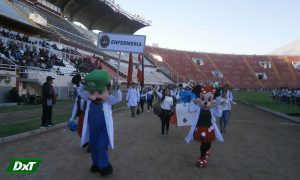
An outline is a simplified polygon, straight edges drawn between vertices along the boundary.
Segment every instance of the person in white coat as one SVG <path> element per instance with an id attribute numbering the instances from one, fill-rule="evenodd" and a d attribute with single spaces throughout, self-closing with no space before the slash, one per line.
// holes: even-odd
<path id="1" fill-rule="evenodd" d="M 222 111 L 222 117 L 220 119 L 220 128 L 222 133 L 226 133 L 226 128 L 229 121 L 230 114 L 231 110 L 231 105 L 233 101 L 233 97 L 232 92 L 229 88 L 229 86 L 227 83 L 225 86 L 224 84 L 223 90 L 221 92 L 220 100 L 220 104 Z"/>
<path id="2" fill-rule="evenodd" d="M 109 175 L 114 171 L 108 157 L 108 147 L 114 148 L 114 133 L 113 125 L 112 110 L 111 106 L 122 101 L 122 94 L 118 87 L 114 87 L 114 92 L 112 92 L 110 96 L 110 91 L 111 87 L 109 74 L 103 70 L 94 70 L 84 78 L 85 91 L 82 87 L 77 93 L 83 98 L 87 100 L 87 104 L 85 112 L 82 135 L 81 140 L 81 146 L 89 142 L 92 160 L 91 172 L 94 173 L 99 172 L 103 176 Z"/>
<path id="3" fill-rule="evenodd" d="M 140 92 L 138 88 L 137 89 L 136 84 L 137 83 L 133 82 L 131 87 L 128 90 L 126 98 L 127 105 L 131 110 L 131 116 L 134 117 L 135 117 L 135 114 L 136 108 L 139 104 L 140 98 Z"/>

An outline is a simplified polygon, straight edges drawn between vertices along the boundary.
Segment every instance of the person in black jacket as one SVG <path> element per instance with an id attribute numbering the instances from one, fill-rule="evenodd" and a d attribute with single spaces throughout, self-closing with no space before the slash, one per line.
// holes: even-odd
<path id="1" fill-rule="evenodd" d="M 42 116 L 42 122 L 41 127 L 48 127 L 53 126 L 52 119 L 52 108 L 55 103 L 55 97 L 56 97 L 53 86 L 52 87 L 54 77 L 49 76 L 46 78 L 46 82 L 43 84 L 42 89 L 42 105 L 43 109 Z"/>

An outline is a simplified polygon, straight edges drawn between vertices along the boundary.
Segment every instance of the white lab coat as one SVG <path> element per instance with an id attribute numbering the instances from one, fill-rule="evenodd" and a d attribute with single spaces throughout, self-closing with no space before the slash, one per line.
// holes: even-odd
<path id="1" fill-rule="evenodd" d="M 72 115 L 70 119 L 74 120 L 76 117 L 77 110 L 78 106 L 77 102 L 78 98 L 78 94 L 76 98 L 77 99 L 75 99 L 73 108 L 72 113 Z M 80 108 L 82 112 L 84 109 L 84 104 L 86 100 L 85 101 L 82 97 L 80 103 Z M 77 95 L 79 91 L 79 86 L 77 89 L 76 87 Z M 81 86 L 83 86 L 82 83 Z"/>
<path id="2" fill-rule="evenodd" d="M 191 140 L 193 140 L 193 134 L 195 130 L 200 113 L 201 108 L 199 107 L 201 106 L 194 104 L 192 101 L 189 105 L 188 110 L 191 113 L 195 113 L 195 115 L 192 121 L 192 125 L 190 130 L 188 134 L 185 139 L 186 142 L 189 143 L 190 143 Z M 223 142 L 224 140 L 216 124 L 216 117 L 220 117 L 221 116 L 221 112 L 220 110 L 215 108 L 211 108 L 210 110 L 211 114 L 211 122 L 212 124 L 211 128 L 214 129 L 216 137 L 219 141 Z"/>
<path id="3" fill-rule="evenodd" d="M 116 90 L 114 95 L 110 95 L 107 101 L 103 103 L 103 108 L 106 126 L 109 139 L 109 144 L 112 149 L 114 148 L 114 136 L 113 121 L 111 105 L 117 104 L 118 103 L 122 101 L 122 94 L 120 90 Z M 87 92 L 82 89 L 79 92 L 80 96 L 85 99 L 88 100 L 87 103 L 87 107 L 85 111 L 85 114 L 83 126 L 81 141 L 81 147 L 89 141 L 89 131 L 88 120 L 89 108 L 91 101 L 87 99 L 89 97 Z"/>
<path id="4" fill-rule="evenodd" d="M 231 105 L 233 102 L 233 96 L 231 91 L 229 90 L 228 89 L 226 96 L 226 98 L 222 98 L 221 96 L 217 97 L 217 99 L 219 102 L 220 108 L 223 110 L 231 110 Z M 221 93 L 222 95 L 222 90 Z"/>
<path id="5" fill-rule="evenodd" d="M 133 106 L 137 106 L 140 100 L 140 93 L 138 88 L 129 88 L 127 94 L 126 98 L 127 104 L 129 107 Z"/>

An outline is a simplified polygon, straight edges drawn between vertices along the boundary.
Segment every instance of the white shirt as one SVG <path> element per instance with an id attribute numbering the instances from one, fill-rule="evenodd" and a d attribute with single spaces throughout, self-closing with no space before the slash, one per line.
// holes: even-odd
<path id="1" fill-rule="evenodd" d="M 167 110 L 171 110 L 171 109 L 173 105 L 173 98 L 169 96 L 165 96 L 165 98 L 163 102 L 161 102 L 161 108 Z"/>
<path id="2" fill-rule="evenodd" d="M 137 106 L 139 101 L 140 101 L 140 93 L 138 88 L 129 88 L 127 94 L 126 99 L 128 107 L 129 106 Z"/>
<path id="3" fill-rule="evenodd" d="M 226 96 L 226 98 L 222 98 L 220 95 L 217 99 L 217 100 L 219 103 L 219 105 L 220 109 L 225 110 L 231 110 L 231 104 L 233 101 L 232 92 L 229 90 L 228 89 Z M 222 95 L 222 92 L 221 93 Z"/>
<path id="4" fill-rule="evenodd" d="M 171 109 L 173 105 L 173 98 L 170 96 L 165 96 L 165 98 L 161 103 L 161 108 L 167 110 L 171 110 Z M 160 99 L 161 99 L 163 95 L 159 92 L 157 93 Z"/>

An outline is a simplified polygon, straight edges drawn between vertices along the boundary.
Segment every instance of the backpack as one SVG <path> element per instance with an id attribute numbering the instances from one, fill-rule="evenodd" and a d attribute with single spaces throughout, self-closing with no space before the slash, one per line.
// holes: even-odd
<path id="1" fill-rule="evenodd" d="M 160 117 L 162 113 L 161 105 L 160 101 L 156 103 L 153 105 L 153 110 L 154 114 L 155 114 Z"/>
<path id="2" fill-rule="evenodd" d="M 153 110 L 154 114 L 155 114 L 160 117 L 162 113 L 161 102 L 160 98 L 156 98 L 158 99 L 158 103 L 157 101 L 153 106 Z"/>

